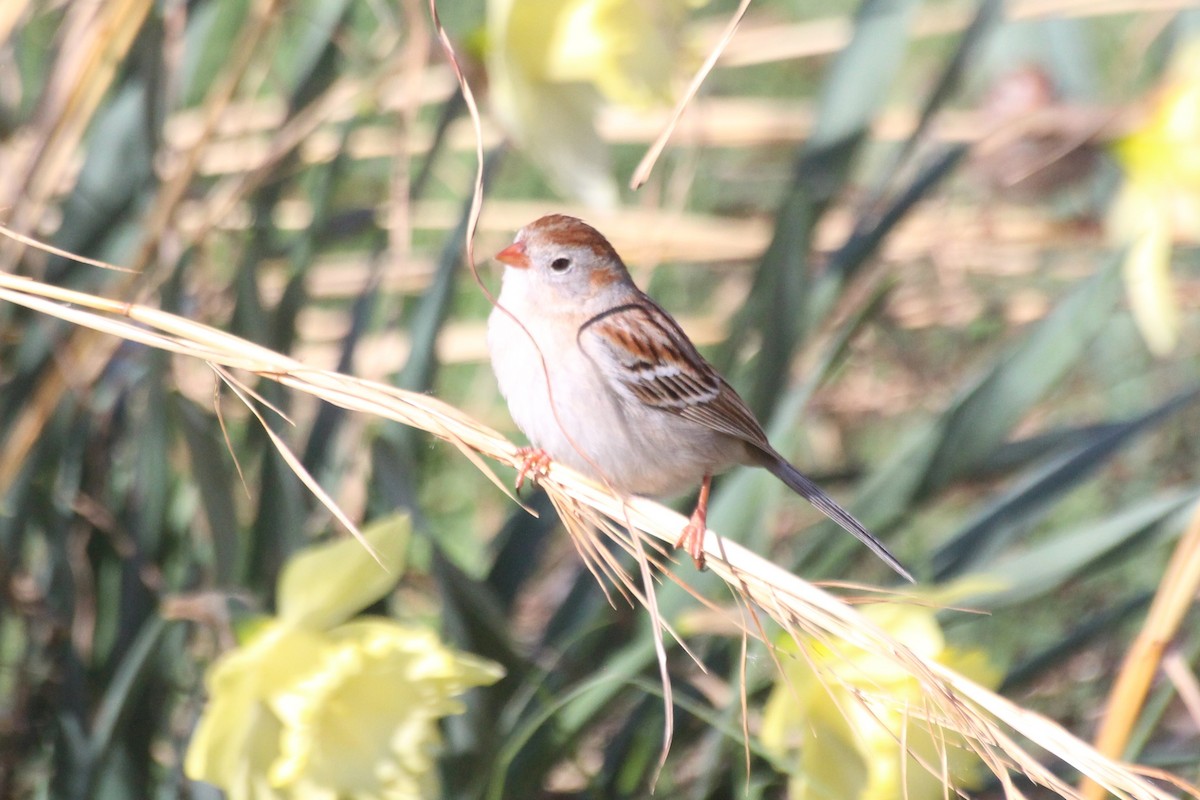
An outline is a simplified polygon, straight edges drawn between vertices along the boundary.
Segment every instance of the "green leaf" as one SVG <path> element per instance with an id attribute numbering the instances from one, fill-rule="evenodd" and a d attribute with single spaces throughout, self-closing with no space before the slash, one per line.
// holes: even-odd
<path id="1" fill-rule="evenodd" d="M 1068 296 L 1005 359 L 973 385 L 966 388 L 939 421 L 941 441 L 918 492 L 925 496 L 951 482 L 960 474 L 974 468 L 1002 443 L 1013 427 L 1080 357 L 1088 344 L 1110 321 L 1111 311 L 1120 295 L 1120 266 L 1123 254 L 1116 253 L 1090 278 Z"/>
<path id="2" fill-rule="evenodd" d="M 811 171 L 807 179 L 810 184 L 821 190 L 815 195 L 826 202 L 839 190 L 849 165 L 849 157 L 843 162 L 825 160 L 828 149 L 861 137 L 868 131 L 872 120 L 882 105 L 908 49 L 908 36 L 918 3 L 911 0 L 866 0 L 855 15 L 853 37 L 837 57 L 821 91 L 816 124 L 802 151 L 801 166 Z"/>
<path id="3" fill-rule="evenodd" d="M 1003 444 L 966 477 L 970 479 L 994 479 L 1017 472 L 1034 463 L 1083 446 L 1108 432 L 1114 431 L 1126 423 L 1118 422 L 1110 422 L 1062 427 Z"/>
<path id="4" fill-rule="evenodd" d="M 146 552 L 153 555 L 161 552 L 165 530 L 166 508 L 172 477 L 168 454 L 170 439 L 167 399 L 164 387 L 170 370 L 167 353 L 148 352 L 144 363 L 148 367 L 144 382 L 136 391 L 135 403 L 142 405 L 135 427 L 127 431 L 130 446 L 134 453 L 134 489 L 129 493 L 128 523 Z"/>
<path id="5" fill-rule="evenodd" d="M 967 152 L 965 145 L 947 148 L 931 160 L 894 199 L 878 212 L 861 217 L 854 230 L 843 245 L 830 256 L 829 267 L 814 291 L 808 314 L 814 317 L 823 316 L 833 305 L 843 285 L 868 262 L 887 237 L 912 209 L 949 175 L 953 172 Z"/>
<path id="6" fill-rule="evenodd" d="M 891 176 L 895 175 L 924 139 L 930 126 L 966 78 L 966 71 L 979 51 L 981 44 L 988 41 L 995 27 L 1003 21 L 1005 4 L 1000 0 L 980 0 L 977 10 L 970 24 L 958 41 L 956 49 L 922 107 L 916 126 L 895 157 Z M 890 181 L 884 181 L 882 185 L 886 186 Z"/>
<path id="7" fill-rule="evenodd" d="M 278 616 L 287 624 L 317 630 L 328 630 L 386 595 L 396 583 L 404 569 L 404 558 L 411 530 L 409 517 L 397 515 L 378 522 L 364 529 L 363 533 L 386 567 L 381 567 L 358 541 L 348 536 L 329 543 L 305 548 L 287 562 L 279 579 L 277 595 Z"/>
<path id="8" fill-rule="evenodd" d="M 487 589 L 506 614 L 511 609 L 520 591 L 539 568 L 541 555 L 547 548 L 559 526 L 559 519 L 549 496 L 539 489 L 524 502 L 537 513 L 536 517 L 518 506 L 511 512 L 506 522 L 492 539 L 491 547 L 495 552 L 495 557 L 486 579 Z"/>
<path id="9" fill-rule="evenodd" d="M 179 394 L 173 394 L 174 418 L 184 437 L 193 482 L 196 486 L 212 546 L 213 576 L 216 585 L 222 587 L 233 586 L 237 575 L 241 549 L 238 535 L 240 527 L 235 510 L 234 495 L 236 480 L 233 474 L 233 456 L 227 452 L 219 426 L 211 416 L 204 414 L 196 404 Z"/>
<path id="10" fill-rule="evenodd" d="M 758 332 L 761 346 L 753 371 L 755 381 L 746 394 L 746 401 L 760 417 L 769 416 L 786 381 L 793 352 L 805 335 L 821 322 L 812 315 L 810 248 L 812 231 L 827 206 L 844 187 L 860 149 L 881 106 L 906 51 L 910 24 L 917 4 L 911 0 L 867 0 L 857 13 L 852 40 L 836 59 L 821 91 L 815 127 L 798 154 L 793 183 L 776 216 L 773 238 L 758 267 L 749 299 L 732 326 L 730 336 L 717 361 L 726 369 L 751 332 Z"/>
<path id="11" fill-rule="evenodd" d="M 187 105 L 199 105 L 208 91 L 212 88 L 225 65 L 231 57 L 230 48 L 237 39 L 237 33 L 246 23 L 251 3 L 247 0 L 225 0 L 225 2 L 200 4 L 190 16 L 186 37 L 181 75 L 183 103 Z"/>
<path id="12" fill-rule="evenodd" d="M 976 471 L 1000 447 L 1011 429 L 1080 356 L 1089 342 L 1107 323 L 1120 292 L 1119 253 L 1071 293 L 996 366 L 964 388 L 940 417 L 914 428 L 888 458 L 864 480 L 851 511 L 876 533 L 895 524 L 915 503 L 961 475 Z M 827 548 L 821 563 L 827 565 L 843 556 L 850 543 Z"/>
<path id="13" fill-rule="evenodd" d="M 1069 631 L 1046 647 L 1019 662 L 1010 669 L 999 689 L 1001 695 L 1010 696 L 1013 691 L 1029 685 L 1042 679 L 1048 675 L 1059 676 L 1074 655 L 1091 647 L 1094 642 L 1111 637 L 1113 632 L 1123 626 L 1136 614 L 1141 614 L 1150 604 L 1154 594 L 1147 592 L 1140 592 L 1134 596 L 1115 600 L 1113 606 L 1103 608 L 1081 620 L 1075 620 Z"/>
<path id="14" fill-rule="evenodd" d="M 121 723 L 137 699 L 137 690 L 151 675 L 158 646 L 167 626 L 161 617 L 151 617 L 142 626 L 128 651 L 123 656 L 96 712 L 88 745 L 87 781 L 96 780 L 96 771 L 104 761 L 107 754 L 122 733 Z"/>
<path id="15" fill-rule="evenodd" d="M 398 387 L 422 393 L 430 390 L 437 372 L 436 341 L 450 311 L 459 276 L 463 274 L 462 266 L 465 237 L 469 225 L 472 201 L 468 200 L 462 204 L 456 226 L 448 232 L 439 255 L 433 280 L 421 298 L 409 327 L 411 349 L 407 360 L 396 381 Z M 499 160 L 498 156 L 501 151 L 492 151 L 485 163 L 485 180 L 490 176 Z"/>
<path id="16" fill-rule="evenodd" d="M 1121 291 L 1120 272 L 1121 255 L 1117 253 L 1071 293 L 993 368 L 961 389 L 956 400 L 937 418 L 914 428 L 877 469 L 873 470 L 862 483 L 850 511 L 878 535 L 898 522 L 914 505 L 956 479 L 976 472 L 985 466 L 1018 421 L 1064 375 L 1108 322 Z M 834 525 L 825 523 L 816 570 L 819 575 L 831 571 L 852 549 L 853 543 L 833 535 Z"/>
<path id="17" fill-rule="evenodd" d="M 972 21 L 960 38 L 956 49 L 922 107 L 917 124 L 910 135 L 892 159 L 892 164 L 872 194 L 846 242 L 830 257 L 829 268 L 819 282 L 809 303 L 808 316 L 819 319 L 831 308 L 842 287 L 870 258 L 894 228 L 918 202 L 951 173 L 966 154 L 967 146 L 949 147 L 935 157 L 885 206 L 884 200 L 897 176 L 926 137 L 929 126 L 963 80 L 966 68 L 989 33 L 1003 17 L 1003 3 L 998 0 L 982 0 Z"/>
<path id="18" fill-rule="evenodd" d="M 1155 498 L 1126 510 L 1108 519 L 1094 520 L 1058 535 L 1048 542 L 1016 555 L 1010 555 L 998 560 L 983 572 L 966 576 L 961 579 L 965 585 L 975 581 L 1002 585 L 1006 588 L 963 598 L 961 604 L 974 608 L 993 610 L 1023 602 L 1053 592 L 1109 554 L 1155 528 L 1164 520 L 1195 501 L 1200 493 L 1193 489 Z"/>
<path id="19" fill-rule="evenodd" d="M 984 559 L 1043 515 L 1054 501 L 1083 480 L 1109 459 L 1134 436 L 1153 427 L 1200 396 L 1200 390 L 1190 390 L 1139 417 L 1100 434 L 1090 443 L 1057 459 L 990 504 L 977 519 L 953 537 L 934 554 L 933 561 L 938 579 L 943 580 Z"/>
<path id="20" fill-rule="evenodd" d="M 712 529 L 731 537 L 754 550 L 764 552 L 769 545 L 770 531 L 766 521 L 776 512 L 781 498 L 791 495 L 772 474 L 758 467 L 740 467 L 720 481 L 709 506 L 709 523 Z M 870 296 L 838 329 L 823 346 L 816 362 L 805 375 L 784 393 L 766 427 L 768 438 L 780 452 L 786 455 L 794 451 L 797 440 L 801 438 L 802 425 L 798 423 L 813 393 L 844 360 L 852 340 L 881 310 L 891 287 L 887 282 L 876 287 Z"/>
<path id="21" fill-rule="evenodd" d="M 289 36 L 291 46 L 281 50 L 275 69 L 277 73 L 289 83 L 288 90 L 293 93 L 292 104 L 294 109 L 315 98 L 318 92 L 311 88 L 306 88 L 304 84 L 317 83 L 323 88 L 339 73 L 336 60 L 342 56 L 340 49 L 344 44 L 339 41 L 350 6 L 349 0 L 306 0 L 292 4 L 284 23 L 295 28 Z"/>
<path id="22" fill-rule="evenodd" d="M 111 102 L 99 109 L 92 121 L 86 159 L 74 188 L 62 206 L 62 226 L 54 233 L 53 244 L 67 251 L 120 260 L 125 254 L 101 248 L 119 241 L 122 229 L 137 206 L 137 199 L 153 184 L 154 174 L 155 132 L 145 85 L 139 80 L 119 88 Z M 96 280 L 93 268 L 63 263 L 67 272 L 83 272 L 86 279 Z"/>
<path id="23" fill-rule="evenodd" d="M 509 627 L 502 605 L 483 581 L 473 579 L 463 571 L 435 545 L 432 570 L 442 597 L 442 616 L 447 640 L 459 647 L 501 663 L 511 672 L 518 670 L 522 662 L 507 632 Z"/>

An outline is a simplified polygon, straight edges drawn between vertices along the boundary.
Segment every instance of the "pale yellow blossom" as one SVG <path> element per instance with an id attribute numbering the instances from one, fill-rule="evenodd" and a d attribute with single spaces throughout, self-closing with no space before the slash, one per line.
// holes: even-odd
<path id="1" fill-rule="evenodd" d="M 946 773 L 954 786 L 970 789 L 979 777 L 980 760 L 960 738 L 922 720 L 924 708 L 922 690 L 915 678 L 892 661 L 841 642 L 804 641 L 802 651 L 790 637 L 781 645 L 785 674 L 779 678 L 766 704 L 761 731 L 761 742 L 790 772 L 789 797 L 794 800 L 935 800 L 946 796 L 940 773 L 944 760 Z M 948 666 L 984 685 L 995 686 L 1000 676 L 981 653 L 959 651 L 947 645 L 932 610 L 910 606 L 879 604 L 862 608 L 864 615 L 919 655 Z"/>
<path id="2" fill-rule="evenodd" d="M 1114 145 L 1113 151 L 1125 174 L 1124 183 L 1108 214 L 1108 228 L 1113 240 L 1127 247 L 1124 275 L 1133 316 L 1150 350 L 1159 356 L 1171 353 L 1179 337 L 1180 321 L 1177 294 L 1170 268 L 1172 245 L 1177 242 L 1200 243 L 1200 40 L 1184 44 L 1173 61 L 1163 84 L 1155 94 L 1146 123 Z"/>
<path id="3" fill-rule="evenodd" d="M 414 800 L 436 794 L 435 761 L 440 743 L 437 720 L 465 710 L 458 696 L 471 687 L 493 683 L 503 675 L 499 665 L 445 647 L 432 631 L 381 617 L 348 618 L 388 593 L 398 578 L 410 527 L 404 518 L 366 530 L 367 539 L 392 571 L 386 573 L 357 541 L 349 539 L 303 551 L 288 563 L 278 584 L 279 617 L 260 619 L 246 629 L 241 645 L 220 657 L 207 672 L 208 703 L 195 729 L 184 764 L 187 776 L 219 785 L 231 800 Z"/>
<path id="4" fill-rule="evenodd" d="M 672 82 L 687 51 L 682 38 L 688 3 L 681 0 L 489 0 L 487 61 L 492 111 L 523 153 L 541 167 L 559 189 L 595 207 L 615 207 L 619 194 L 612 173 L 609 150 L 596 129 L 596 114 L 604 102 L 638 106 L 670 102 Z"/>

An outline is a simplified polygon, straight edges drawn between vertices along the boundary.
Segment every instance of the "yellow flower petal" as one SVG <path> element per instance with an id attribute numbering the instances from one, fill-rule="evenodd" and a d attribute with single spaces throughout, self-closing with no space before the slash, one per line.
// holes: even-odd
<path id="1" fill-rule="evenodd" d="M 490 0 L 488 4 L 488 72 L 492 111 L 521 150 L 544 170 L 557 188 L 596 208 L 614 208 L 620 196 L 611 169 L 608 147 L 596 131 L 595 118 L 603 97 L 618 103 L 644 105 L 670 100 L 670 85 L 683 52 L 682 35 L 687 5 L 681 0 Z"/>
<path id="2" fill-rule="evenodd" d="M 432 778 L 434 759 L 440 743 L 436 720 L 464 709 L 457 696 L 470 687 L 492 683 L 503 675 L 498 665 L 446 648 L 431 631 L 403 626 L 385 619 L 355 621 L 330 632 L 329 644 L 306 676 L 272 695 L 271 707 L 283 724 L 279 758 L 270 766 L 269 777 L 276 788 L 307 784 L 336 787 L 339 792 L 362 796 L 421 796 Z"/>
<path id="3" fill-rule="evenodd" d="M 765 708 L 760 737 L 765 748 L 789 767 L 791 799 L 884 800 L 943 798 L 943 781 L 920 764 L 939 767 L 943 752 L 952 783 L 969 787 L 977 777 L 979 761 L 960 738 L 929 730 L 919 713 L 923 706 L 920 685 L 906 674 L 842 641 L 804 642 L 804 652 L 789 638 L 780 647 L 786 671 L 772 691 Z M 893 604 L 878 604 L 862 608 L 863 613 L 913 650 L 962 671 L 984 685 L 995 685 L 1001 677 L 980 652 L 962 652 L 947 647 L 932 610 Z"/>
<path id="4" fill-rule="evenodd" d="M 554 38 L 568 4 L 560 0 L 489 0 L 487 8 L 490 38 L 494 45 L 489 51 L 490 56 L 501 55 L 509 66 L 528 80 L 547 81 L 546 66 L 548 54 L 547 44 Z"/>
<path id="5" fill-rule="evenodd" d="M 207 675 L 209 701 L 194 731 L 186 754 L 184 768 L 188 777 L 221 786 L 232 800 L 275 796 L 268 787 L 265 777 L 270 766 L 278 756 L 282 726 L 267 704 L 268 693 L 297 679 L 319 655 L 325 643 L 320 636 L 272 621 L 260 626 L 253 637 L 242 646 L 229 652 L 214 662 Z"/>
<path id="6" fill-rule="evenodd" d="M 529 81 L 514 73 L 508 81 L 494 81 L 492 85 L 493 108 L 520 149 L 540 167 L 557 190 L 580 200 L 592 208 L 611 209 L 618 205 L 619 192 L 613 176 L 609 149 L 594 127 L 594 117 L 600 100 L 594 88 L 587 85 Z"/>
<path id="7" fill-rule="evenodd" d="M 279 591 L 287 595 L 286 618 L 268 618 L 250 626 L 244 643 L 215 661 L 206 676 L 210 698 L 192 737 L 185 760 L 186 775 L 221 787 L 232 800 L 415 800 L 436 794 L 434 759 L 440 744 L 437 719 L 464 710 L 459 695 L 471 687 L 493 683 L 504 674 L 498 665 L 445 647 L 434 633 L 381 618 L 366 618 L 323 631 L 330 620 L 352 613 L 387 591 L 396 579 L 395 571 L 388 577 L 355 540 L 344 540 L 333 545 L 311 548 L 292 558 Z M 408 528 L 406 520 L 371 528 L 367 533 L 376 549 L 398 566 Z M 310 584 L 310 596 L 304 596 L 304 584 Z"/>
<path id="8" fill-rule="evenodd" d="M 683 53 L 682 34 L 687 4 L 673 0 L 650 2 L 643 0 L 586 0 L 565 4 L 554 38 L 550 41 L 545 67 L 545 78 L 561 82 L 575 81 L 593 83 L 611 102 L 639 106 L 669 103 L 671 99 L 671 82 Z"/>
<path id="9" fill-rule="evenodd" d="M 1113 148 L 1118 160 L 1132 181 L 1195 194 L 1200 191 L 1200 38 L 1193 38 L 1182 45 L 1173 56 L 1162 85 L 1152 97 L 1152 105 L 1144 125 L 1118 142 Z"/>
<path id="10" fill-rule="evenodd" d="M 370 526 L 362 532 L 388 568 L 381 567 L 357 540 L 347 537 L 325 544 L 306 548 L 291 558 L 282 571 L 277 589 L 277 601 L 280 619 L 290 624 L 317 630 L 326 629 L 343 621 L 384 596 L 394 587 L 404 569 L 404 557 L 412 525 L 406 515 L 395 515 Z"/>
<path id="11" fill-rule="evenodd" d="M 1118 142 L 1114 150 L 1120 163 L 1133 181 L 1158 183 L 1195 192 L 1200 191 L 1200 80 L 1193 76 L 1189 83 L 1165 87 L 1160 93 L 1152 115 L 1144 127 Z"/>
<path id="12" fill-rule="evenodd" d="M 1148 224 L 1129 246 L 1123 267 L 1124 277 L 1133 317 L 1150 351 L 1158 356 L 1168 355 L 1177 344 L 1180 327 L 1180 314 L 1170 270 L 1171 243 L 1167 226 L 1161 218 L 1157 223 Z"/>
<path id="13" fill-rule="evenodd" d="M 1157 92 L 1146 124 L 1117 143 L 1113 151 L 1128 176 L 1108 214 L 1108 228 L 1114 239 L 1128 248 L 1124 264 L 1124 277 L 1133 317 L 1150 351 L 1160 357 L 1173 351 L 1180 333 L 1180 312 L 1170 269 L 1172 242 L 1200 241 L 1200 38 L 1185 42 L 1173 57 L 1163 85 Z"/>

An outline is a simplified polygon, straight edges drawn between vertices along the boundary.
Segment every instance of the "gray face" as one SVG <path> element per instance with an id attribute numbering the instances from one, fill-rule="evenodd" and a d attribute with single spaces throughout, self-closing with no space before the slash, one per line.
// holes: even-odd
<path id="1" fill-rule="evenodd" d="M 508 266 L 504 279 L 507 284 L 510 280 L 539 302 L 551 304 L 555 308 L 569 304 L 580 310 L 605 297 L 605 287 L 629 282 L 628 272 L 611 246 L 598 232 L 580 221 L 567 217 L 552 216 L 541 219 L 521 230 L 512 246 L 498 254 L 497 258 Z"/>

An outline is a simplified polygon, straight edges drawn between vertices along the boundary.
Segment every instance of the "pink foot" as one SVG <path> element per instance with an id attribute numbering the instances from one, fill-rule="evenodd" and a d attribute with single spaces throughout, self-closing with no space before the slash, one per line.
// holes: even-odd
<path id="1" fill-rule="evenodd" d="M 676 548 L 684 548 L 693 559 L 697 569 L 703 571 L 706 567 L 706 561 L 704 551 L 704 539 L 706 532 L 706 523 L 702 520 L 698 522 L 694 513 L 692 519 L 683 530 L 675 545 Z"/>
<path id="2" fill-rule="evenodd" d="M 688 523 L 675 544 L 676 548 L 684 548 L 692 558 L 698 570 L 705 570 L 704 540 L 707 529 L 707 506 L 711 485 L 711 475 L 705 475 L 701 486 L 697 505 Z"/>
<path id="3" fill-rule="evenodd" d="M 518 448 L 517 455 L 521 462 L 516 478 L 514 488 L 519 492 L 526 479 L 531 477 L 535 484 L 539 477 L 546 476 L 552 459 L 542 448 L 528 447 Z"/>

